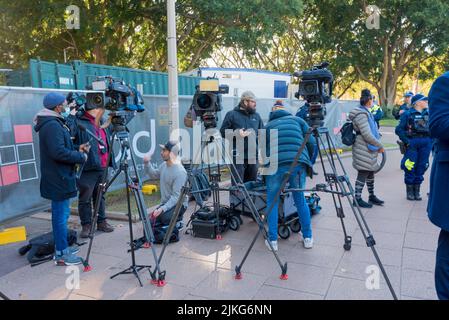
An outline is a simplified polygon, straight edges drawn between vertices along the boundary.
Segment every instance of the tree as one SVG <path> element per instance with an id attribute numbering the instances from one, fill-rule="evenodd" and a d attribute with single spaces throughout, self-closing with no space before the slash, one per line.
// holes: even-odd
<path id="1" fill-rule="evenodd" d="M 167 64 L 166 23 L 166 1 L 154 0 L 150 1 L 124 0 L 109 1 L 105 0 L 73 0 L 72 4 L 77 5 L 81 11 L 81 28 L 77 30 L 66 30 L 64 10 L 68 3 L 56 0 L 19 2 L 0 0 L 2 11 L 0 15 L 0 56 L 5 66 L 13 67 L 24 66 L 30 58 L 39 56 L 45 60 L 63 60 L 63 49 L 70 47 L 70 58 L 96 63 L 166 71 Z M 220 0 L 179 0 L 177 4 L 178 34 L 178 58 L 181 71 L 199 66 L 202 61 L 208 57 L 215 46 L 238 46 L 246 52 L 257 47 L 266 47 L 269 39 L 286 31 L 288 18 L 298 15 L 302 9 L 302 0 L 253 0 L 224 2 Z"/>
<path id="2" fill-rule="evenodd" d="M 313 6 L 311 14 L 317 19 L 319 28 L 318 37 L 327 48 L 333 48 L 348 67 L 353 67 L 358 77 L 376 88 L 382 105 L 393 105 L 397 94 L 397 84 L 418 61 L 424 62 L 428 60 L 442 55 L 449 45 L 449 21 L 446 16 L 449 11 L 449 3 L 444 0 L 389 0 L 375 1 L 380 11 L 380 29 L 368 29 L 366 22 L 368 17 L 366 1 L 361 0 L 351 1 L 339 1 L 323 0 Z"/>

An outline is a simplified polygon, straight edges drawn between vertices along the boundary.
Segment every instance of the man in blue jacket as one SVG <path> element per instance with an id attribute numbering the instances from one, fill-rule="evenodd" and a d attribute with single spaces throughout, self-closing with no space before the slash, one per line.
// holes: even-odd
<path id="1" fill-rule="evenodd" d="M 438 246 L 436 255 L 435 278 L 435 285 L 438 297 L 442 300 L 449 300 L 449 203 L 448 199 L 449 187 L 447 182 L 449 177 L 449 75 L 449 71 L 436 80 L 433 85 L 429 94 L 429 125 L 431 137 L 436 139 L 435 146 L 435 153 L 430 178 L 430 190 L 427 210 L 430 221 L 441 229 L 438 241 Z"/>
<path id="2" fill-rule="evenodd" d="M 58 93 L 49 93 L 44 97 L 43 104 L 45 108 L 38 113 L 35 118 L 35 131 L 39 133 L 40 161 L 41 176 L 40 187 L 41 197 L 51 200 L 53 234 L 56 248 L 55 257 L 55 263 L 58 265 L 74 265 L 82 263 L 82 259 L 75 254 L 80 250 L 77 248 L 69 248 L 67 241 L 67 221 L 70 213 L 69 200 L 77 195 L 75 172 L 75 165 L 84 163 L 87 159 L 87 154 L 90 148 L 87 144 L 80 145 L 79 150 L 75 150 L 72 142 L 70 133 L 65 120 L 61 114 L 65 112 L 66 106 L 65 96 Z"/>
<path id="3" fill-rule="evenodd" d="M 432 147 L 432 139 L 430 138 L 428 104 L 428 98 L 421 94 L 417 94 L 412 99 L 412 107 L 401 115 L 400 122 L 396 128 L 396 133 L 407 148 L 401 163 L 401 168 L 405 174 L 404 181 L 406 185 L 407 200 L 422 200 L 420 193 L 420 187 L 424 179 L 424 174 L 429 166 L 429 158 Z"/>
<path id="4" fill-rule="evenodd" d="M 272 210 L 268 215 L 269 239 L 274 250 L 277 251 L 278 247 L 277 242 L 277 235 L 279 198 L 275 199 L 275 197 L 280 188 L 284 176 L 289 170 L 304 140 L 305 135 L 309 128 L 306 122 L 301 118 L 294 116 L 283 106 L 282 101 L 277 101 L 273 107 L 269 116 L 269 120 L 266 126 L 267 136 L 266 156 L 270 157 L 272 153 L 277 153 L 278 160 L 277 173 L 266 176 L 267 192 L 267 208 L 271 207 L 273 202 L 275 203 Z M 299 158 L 298 163 L 289 177 L 289 188 L 304 188 L 306 176 L 312 174 L 312 167 L 311 158 L 314 152 L 316 145 L 315 138 L 311 136 Z M 312 236 L 310 211 L 303 192 L 293 192 L 294 201 L 297 209 L 302 231 L 302 236 L 305 248 L 309 249 L 313 247 L 313 240 Z M 277 141 L 274 133 L 277 129 Z M 266 245 L 270 248 L 267 240 Z"/>

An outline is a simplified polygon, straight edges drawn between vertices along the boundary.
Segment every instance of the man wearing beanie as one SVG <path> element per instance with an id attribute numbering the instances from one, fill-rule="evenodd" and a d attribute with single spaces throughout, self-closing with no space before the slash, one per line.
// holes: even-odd
<path id="1" fill-rule="evenodd" d="M 227 113 L 223 121 L 220 131 L 222 137 L 226 138 L 232 151 L 233 161 L 236 171 L 231 167 L 233 175 L 232 181 L 232 185 L 239 183 L 238 176 L 243 180 L 242 182 L 254 181 L 257 179 L 258 161 L 258 130 L 264 128 L 263 122 L 260 116 L 256 111 L 256 96 L 250 91 L 245 91 L 241 96 L 240 104 Z M 238 200 L 234 199 L 235 194 L 231 192 L 231 204 Z M 239 147 L 239 145 L 243 145 L 243 148 Z"/>
<path id="2" fill-rule="evenodd" d="M 435 286 L 439 300 L 449 300 L 449 203 L 448 201 L 449 187 L 447 182 L 449 175 L 449 71 L 438 78 L 433 84 L 429 94 L 429 124 L 430 134 L 432 138 L 436 139 L 434 160 L 430 176 L 430 190 L 427 210 L 430 221 L 441 229 L 438 241 L 438 245 L 436 254 L 435 277 Z"/>
<path id="3" fill-rule="evenodd" d="M 61 114 L 65 111 L 66 105 L 65 97 L 61 94 L 51 92 L 44 97 L 43 104 L 45 108 L 38 113 L 34 120 L 35 125 L 34 129 L 39 135 L 40 159 L 40 168 L 41 172 L 40 191 L 42 197 L 51 200 L 53 235 L 56 249 L 55 256 L 55 263 L 58 265 L 74 265 L 82 263 L 82 259 L 75 255 L 80 249 L 68 247 L 67 238 L 67 221 L 70 213 L 69 200 L 77 195 L 75 172 L 75 165 L 84 163 L 87 159 L 87 155 L 90 147 L 86 144 L 81 145 L 78 151 L 74 149 L 70 133 L 64 118 Z"/>
<path id="4" fill-rule="evenodd" d="M 267 133 L 266 148 L 266 156 L 269 158 L 273 152 L 277 153 L 278 164 L 276 173 L 266 176 L 267 194 L 267 208 L 273 207 L 270 213 L 267 212 L 268 218 L 269 240 L 274 250 L 278 251 L 277 236 L 279 198 L 275 198 L 280 188 L 285 175 L 289 170 L 303 142 L 309 127 L 303 119 L 292 115 L 284 106 L 282 101 L 276 101 L 269 116 L 269 120 L 266 126 Z M 312 170 L 312 164 L 311 160 L 316 146 L 315 138 L 311 135 L 309 140 L 301 154 L 298 162 L 289 176 L 289 188 L 298 189 L 304 188 L 307 175 L 311 176 Z M 293 197 L 298 214 L 301 227 L 303 246 L 308 249 L 313 248 L 313 240 L 312 236 L 310 211 L 303 192 L 293 192 Z M 271 250 L 268 241 L 266 240 L 267 247 Z M 272 164 L 267 163 L 266 166 L 272 166 Z M 277 136 L 273 133 L 277 130 Z"/>
<path id="5" fill-rule="evenodd" d="M 424 174 L 429 165 L 429 158 L 433 143 L 431 138 L 428 124 L 429 120 L 428 103 L 428 98 L 421 94 L 416 94 L 411 101 L 412 107 L 401 115 L 399 123 L 395 130 L 397 135 L 407 148 L 401 163 L 401 169 L 404 170 L 404 181 L 406 185 L 406 194 L 407 200 L 422 200 L 420 193 L 420 187 L 424 179 Z"/>

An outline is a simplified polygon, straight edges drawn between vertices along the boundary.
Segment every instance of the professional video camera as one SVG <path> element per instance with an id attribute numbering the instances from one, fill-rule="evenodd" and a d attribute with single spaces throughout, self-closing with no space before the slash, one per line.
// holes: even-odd
<path id="1" fill-rule="evenodd" d="M 109 76 L 104 77 L 98 77 L 96 81 L 93 81 L 91 86 L 87 88 L 89 89 L 97 91 L 103 91 L 105 92 L 86 93 L 86 109 L 104 108 L 112 112 L 125 111 L 132 111 L 143 112 L 145 109 L 143 103 L 143 99 L 140 93 L 134 88 L 126 84 L 122 81 Z"/>
<path id="2" fill-rule="evenodd" d="M 217 112 L 222 111 L 222 94 L 226 94 L 229 93 L 229 86 L 225 85 L 219 85 L 218 79 L 208 79 L 206 80 L 201 80 L 199 86 L 196 87 L 196 92 L 193 98 L 192 105 L 196 116 L 199 116 L 204 123 L 205 129 L 215 128 L 217 124 Z"/>
<path id="3" fill-rule="evenodd" d="M 312 69 L 293 73 L 293 76 L 297 77 L 300 79 L 298 92 L 294 95 L 299 100 L 301 96 L 309 103 L 310 125 L 313 127 L 322 126 L 326 111 L 323 105 L 332 101 L 333 81 L 333 74 L 326 68 L 330 65 L 328 62 L 324 62 L 319 65 L 315 65 Z"/>

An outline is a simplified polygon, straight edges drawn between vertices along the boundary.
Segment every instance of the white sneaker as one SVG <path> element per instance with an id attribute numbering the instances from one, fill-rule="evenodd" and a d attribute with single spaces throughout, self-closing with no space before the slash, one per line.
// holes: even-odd
<path id="1" fill-rule="evenodd" d="M 313 238 L 304 238 L 304 248 L 309 249 L 311 249 L 313 246 Z"/>
<path id="2" fill-rule="evenodd" d="M 271 244 L 274 250 L 274 251 L 278 251 L 278 246 L 277 241 L 271 241 Z M 271 251 L 271 249 L 269 245 L 268 240 L 265 240 L 265 243 L 268 249 Z"/>

